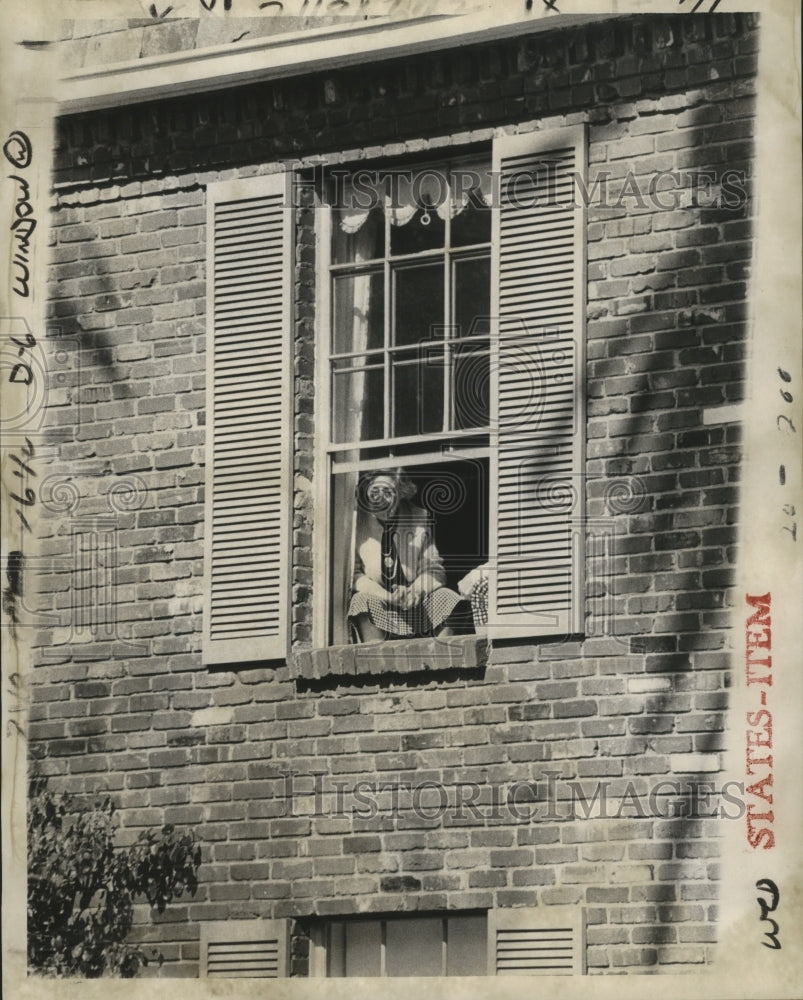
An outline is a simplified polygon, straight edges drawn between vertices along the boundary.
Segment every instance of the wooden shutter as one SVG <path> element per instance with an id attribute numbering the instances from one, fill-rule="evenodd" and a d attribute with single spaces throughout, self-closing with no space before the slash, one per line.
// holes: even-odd
<path id="1" fill-rule="evenodd" d="M 292 422 L 290 413 L 292 248 L 291 221 L 285 173 L 209 186 L 208 193 L 207 473 L 206 492 L 204 662 L 229 663 L 281 658 L 287 656 L 288 632 L 290 474 L 292 454 Z"/>
<path id="2" fill-rule="evenodd" d="M 498 206 L 494 213 L 492 312 L 492 483 L 496 485 L 496 502 L 491 502 L 491 569 L 489 583 L 489 635 L 494 636 L 566 635 L 582 631 L 582 552 L 584 412 L 585 209 L 573 178 L 585 172 L 585 137 L 582 128 L 553 133 L 504 136 L 494 143 L 494 169 L 498 184 Z"/>
<path id="3" fill-rule="evenodd" d="M 581 975 L 585 973 L 585 923 L 583 907 L 557 906 L 534 907 L 491 910 L 488 915 L 488 974 L 499 976 Z"/>
<path id="4" fill-rule="evenodd" d="M 232 920 L 201 923 L 200 959 L 200 977 L 205 978 L 281 978 L 289 976 L 289 938 L 286 920 Z"/>

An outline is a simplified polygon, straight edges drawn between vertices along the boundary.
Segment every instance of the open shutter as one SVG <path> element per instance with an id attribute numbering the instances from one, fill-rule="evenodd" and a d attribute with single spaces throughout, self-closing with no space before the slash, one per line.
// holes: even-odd
<path id="1" fill-rule="evenodd" d="M 584 413 L 585 210 L 575 183 L 575 174 L 584 179 L 586 156 L 583 128 L 554 132 L 500 137 L 494 144 L 494 172 L 499 184 L 499 203 L 494 213 L 492 312 L 492 478 L 498 492 L 492 509 L 489 593 L 489 632 L 490 636 L 562 636 L 582 631 L 582 552 Z"/>
<path id="2" fill-rule="evenodd" d="M 499 976 L 581 975 L 585 973 L 585 923 L 583 907 L 546 906 L 534 908 L 491 909 L 488 915 L 488 974 Z"/>
<path id="3" fill-rule="evenodd" d="M 208 191 L 207 319 L 207 472 L 206 485 L 204 662 L 217 664 L 283 658 L 287 655 L 288 637 L 290 466 L 292 455 L 292 424 L 290 411 L 292 250 L 291 215 L 286 193 L 286 174 L 281 174 L 211 185 Z"/>
<path id="4" fill-rule="evenodd" d="M 205 923 L 201 924 L 200 957 L 200 977 L 205 978 L 281 978 L 289 976 L 289 938 L 286 920 L 235 920 Z"/>

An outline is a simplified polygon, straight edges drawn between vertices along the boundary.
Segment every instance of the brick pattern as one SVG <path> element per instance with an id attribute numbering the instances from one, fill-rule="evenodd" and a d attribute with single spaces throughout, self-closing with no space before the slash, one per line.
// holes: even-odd
<path id="1" fill-rule="evenodd" d="M 40 516 L 42 610 L 58 615 L 62 625 L 42 632 L 30 720 L 31 758 L 60 787 L 79 793 L 111 792 L 119 805 L 120 842 L 130 842 L 142 827 L 168 822 L 191 825 L 205 844 L 199 894 L 155 915 L 138 908 L 140 939 L 158 942 L 167 960 L 161 975 L 196 976 L 199 920 L 295 916 L 294 970 L 305 969 L 304 927 L 312 914 L 575 903 L 587 905 L 590 972 L 696 969 L 713 959 L 720 820 L 650 816 L 622 807 L 618 818 L 565 819 L 568 781 L 590 802 L 598 779 L 618 804 L 648 795 L 657 778 L 716 778 L 727 710 L 728 618 L 737 532 L 738 424 L 711 422 L 711 408 L 742 398 L 751 207 L 640 206 L 621 186 L 671 170 L 741 170 L 751 177 L 755 18 L 731 15 L 617 20 L 603 26 L 485 45 L 208 96 L 70 118 L 61 122 L 52 235 L 51 346 L 77 341 L 81 347 L 67 383 L 52 386 L 48 416 L 52 433 L 70 429 L 69 442 L 43 458 L 43 474 L 66 478 L 78 491 L 71 511 L 52 503 Z M 317 676 L 312 657 L 300 681 L 293 665 L 229 671 L 201 667 L 204 444 L 204 187 L 211 180 L 268 171 L 284 156 L 376 156 L 492 138 L 494 128 L 546 128 L 589 120 L 591 185 L 607 170 L 613 206 L 590 206 L 588 233 L 588 514 L 618 531 L 609 560 L 588 565 L 587 636 L 583 641 L 494 647 L 486 665 L 424 673 Z M 296 304 L 293 637 L 302 654 L 311 639 L 315 311 L 314 208 L 302 192 L 294 259 Z M 340 781 L 437 782 L 455 796 L 460 783 L 480 785 L 476 811 L 421 820 L 386 788 L 377 815 L 315 815 L 312 779 L 301 779 L 290 815 L 286 795 L 288 771 Z M 112 631 L 75 626 L 75 608 L 90 607 L 110 567 L 99 560 L 94 577 L 74 572 L 75 536 L 109 515 L 116 561 Z M 547 772 L 559 775 L 558 814 L 524 821 L 494 807 L 491 787 L 530 781 L 543 790 Z"/>

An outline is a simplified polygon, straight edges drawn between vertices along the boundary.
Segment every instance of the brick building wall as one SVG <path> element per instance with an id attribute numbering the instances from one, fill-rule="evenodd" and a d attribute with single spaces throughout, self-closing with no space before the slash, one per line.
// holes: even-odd
<path id="1" fill-rule="evenodd" d="M 586 906 L 589 972 L 695 969 L 713 959 L 721 820 L 621 812 L 617 819 L 568 819 L 564 814 L 525 821 L 503 814 L 422 820 L 408 810 L 374 816 L 309 815 L 311 780 L 299 780 L 294 815 L 288 815 L 286 771 L 332 778 L 509 786 L 516 782 L 576 781 L 587 794 L 604 778 L 612 799 L 647 794 L 658 778 L 712 779 L 721 771 L 729 668 L 729 609 L 737 530 L 739 427 L 724 406 L 742 398 L 752 209 L 749 198 L 728 198 L 726 171 L 743 172 L 750 190 L 757 22 L 751 15 L 632 18 L 174 100 L 62 118 L 54 175 L 50 347 L 70 351 L 70 374 L 48 395 L 50 431 L 67 437 L 47 458 L 40 523 L 41 603 L 61 624 L 42 631 L 34 674 L 29 746 L 34 767 L 57 787 L 83 793 L 112 792 L 119 807 L 121 844 L 166 821 L 193 827 L 204 844 L 199 893 L 157 915 L 141 910 L 140 939 L 157 942 L 167 959 L 162 975 L 197 976 L 199 922 L 238 917 L 298 917 L 296 972 L 304 974 L 304 932 L 312 915 L 567 904 Z M 608 172 L 609 208 L 592 202 L 588 215 L 586 513 L 616 526 L 613 556 L 588 565 L 585 639 L 494 646 L 486 668 L 463 664 L 432 675 L 378 672 L 361 678 L 299 678 L 294 663 L 227 670 L 202 667 L 205 350 L 205 187 L 214 180 L 267 173 L 283 160 L 340 162 L 490 141 L 497 129 L 545 129 L 588 122 L 590 187 Z M 310 644 L 315 325 L 315 212 L 308 202 L 296 211 L 295 446 L 293 637 L 298 649 Z M 696 202 L 688 185 L 675 209 L 636 197 L 662 171 L 711 171 L 715 182 Z M 111 588 L 112 608 L 91 615 L 99 579 Z"/>

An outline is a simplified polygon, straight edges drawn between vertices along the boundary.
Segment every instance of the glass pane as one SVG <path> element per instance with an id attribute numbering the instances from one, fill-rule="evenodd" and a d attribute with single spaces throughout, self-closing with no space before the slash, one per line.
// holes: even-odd
<path id="1" fill-rule="evenodd" d="M 345 977 L 345 923 L 336 922 L 329 925 L 326 956 L 327 960 L 327 976 L 332 977 Z"/>
<path id="2" fill-rule="evenodd" d="M 485 205 L 477 194 L 472 192 L 466 205 L 451 221 L 451 245 L 455 247 L 490 242 L 492 216 L 491 209 Z"/>
<path id="3" fill-rule="evenodd" d="M 394 407 L 393 436 L 403 436 L 442 432 L 443 428 L 444 388 L 444 370 L 443 351 L 426 350 L 411 352 L 405 351 L 393 358 L 393 397 Z"/>
<path id="4" fill-rule="evenodd" d="M 480 335 L 485 336 L 489 335 L 490 293 L 490 259 L 488 255 L 461 259 L 454 261 L 453 271 L 454 321 L 458 328 L 455 334 L 460 337 Z"/>
<path id="5" fill-rule="evenodd" d="M 379 976 L 381 969 L 381 921 L 360 921 L 346 923 L 345 975 L 349 977 L 364 976 Z"/>
<path id="6" fill-rule="evenodd" d="M 353 360 L 345 359 L 334 363 L 333 378 L 333 442 L 345 443 L 384 437 L 384 401 L 383 396 L 384 370 L 382 365 L 362 366 L 357 359 Z"/>
<path id="7" fill-rule="evenodd" d="M 476 427 L 488 427 L 490 420 L 490 378 L 489 341 L 482 341 L 454 346 L 453 397 L 454 427 L 461 430 Z"/>
<path id="8" fill-rule="evenodd" d="M 384 212 L 380 206 L 369 211 L 360 206 L 369 204 L 372 197 L 370 193 L 360 201 L 342 208 L 334 209 L 332 215 L 332 259 L 335 264 L 372 260 L 384 257 Z M 352 200 L 351 191 L 347 196 Z"/>
<path id="9" fill-rule="evenodd" d="M 442 972 L 442 918 L 388 919 L 386 929 L 386 975 L 399 977 L 406 976 L 440 976 Z"/>
<path id="10" fill-rule="evenodd" d="M 399 347 L 443 337 L 444 312 L 444 264 L 439 260 L 428 264 L 396 268 L 394 272 L 394 344 Z"/>
<path id="11" fill-rule="evenodd" d="M 486 948 L 487 918 L 483 915 L 450 917 L 447 922 L 447 976 L 471 975 L 485 976 L 487 972 L 487 952 Z"/>
<path id="12" fill-rule="evenodd" d="M 382 347 L 384 342 L 383 276 L 381 270 L 369 273 L 335 277 L 333 284 L 333 353 L 357 353 Z"/>
<path id="13" fill-rule="evenodd" d="M 438 215 L 434 208 L 428 209 L 419 208 L 410 220 L 400 224 L 391 224 L 390 231 L 391 255 L 397 255 L 413 253 L 443 247 L 445 238 L 445 223 Z"/>

